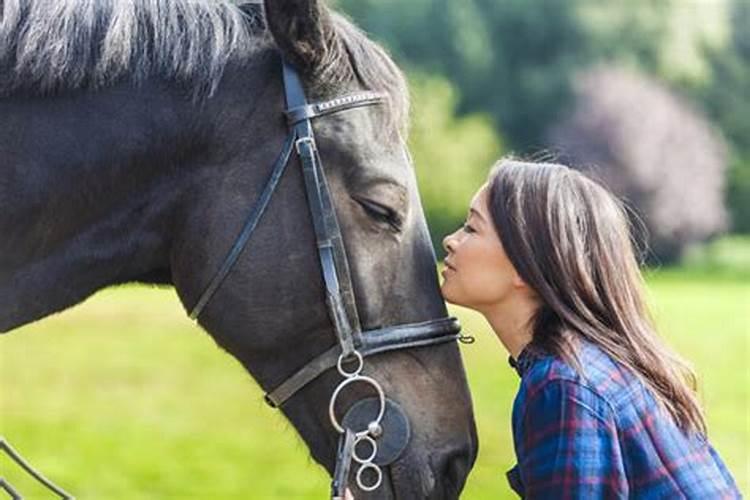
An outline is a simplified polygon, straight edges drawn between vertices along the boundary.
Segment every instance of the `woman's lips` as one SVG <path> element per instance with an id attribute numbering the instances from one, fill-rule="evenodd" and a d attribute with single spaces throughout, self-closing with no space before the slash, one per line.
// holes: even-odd
<path id="1" fill-rule="evenodd" d="M 441 273 L 441 274 L 444 278 L 450 272 L 455 272 L 455 268 L 447 262 L 444 261 L 444 267 Z"/>

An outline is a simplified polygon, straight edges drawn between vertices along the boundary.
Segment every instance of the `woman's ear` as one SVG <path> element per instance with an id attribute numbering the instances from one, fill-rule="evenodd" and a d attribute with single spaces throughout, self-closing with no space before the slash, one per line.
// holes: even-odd
<path id="1" fill-rule="evenodd" d="M 331 18 L 331 13 L 322 0 L 265 0 L 266 22 L 276 44 L 285 60 L 292 64 L 299 72 L 309 77 L 314 74 L 328 58 L 329 51 L 334 50 L 335 36 L 335 31 Z"/>
<path id="2" fill-rule="evenodd" d="M 514 270 L 512 275 L 511 282 L 514 288 L 519 289 L 531 290 L 527 283 L 522 279 L 518 272 Z"/>

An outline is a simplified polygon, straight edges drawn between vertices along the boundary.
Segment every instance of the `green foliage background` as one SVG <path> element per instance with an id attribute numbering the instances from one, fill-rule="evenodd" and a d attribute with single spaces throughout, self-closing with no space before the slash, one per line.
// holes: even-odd
<path id="1" fill-rule="evenodd" d="M 726 46 L 718 48 L 706 48 L 705 53 L 711 71 L 710 78 L 696 89 L 695 97 L 705 108 L 718 126 L 727 137 L 733 149 L 733 153 L 728 181 L 727 199 L 733 218 L 733 229 L 738 232 L 750 233 L 750 96 L 750 16 L 750 2 L 743 0 L 736 0 L 731 4 L 729 17 L 730 33 Z"/>
<path id="2" fill-rule="evenodd" d="M 692 101 L 693 105 L 708 116 L 729 141 L 732 157 L 726 198 L 732 217 L 732 232 L 750 232 L 750 78 L 750 3 L 746 0 L 714 0 L 710 2 L 684 2 L 677 0 L 646 0 L 635 2 L 488 0 L 338 0 L 334 3 L 392 51 L 398 62 L 408 71 L 446 80 L 454 91 L 427 98 L 443 110 L 450 109 L 458 122 L 479 112 L 494 131 L 504 151 L 525 155 L 546 149 L 545 131 L 570 109 L 571 81 L 575 72 L 599 62 L 616 62 L 648 73 Z M 460 183 L 476 182 L 479 170 L 485 174 L 494 159 L 482 162 L 490 147 L 477 154 L 454 138 L 449 144 L 467 153 L 461 165 L 442 166 L 440 160 L 421 166 L 423 180 L 432 172 L 465 170 L 466 174 L 450 180 Z M 433 238 L 439 241 L 443 227 L 457 224 L 450 201 L 444 212 L 431 193 L 425 205 L 434 223 Z M 415 158 L 431 157 L 423 148 L 447 149 L 447 145 L 418 140 L 411 143 Z M 441 130 L 433 133 L 441 139 L 453 129 L 441 120 Z M 414 89 L 418 101 L 422 92 L 431 93 L 430 86 Z M 444 164 L 460 156 L 459 152 L 447 155 Z M 424 109 L 413 115 L 420 121 Z"/>
<path id="3" fill-rule="evenodd" d="M 502 148 L 499 136 L 493 130 L 489 116 L 476 113 L 459 117 L 455 116 L 458 97 L 456 90 L 445 78 L 415 74 L 410 79 L 413 96 L 413 118 L 409 144 L 416 167 L 420 191 L 435 247 L 440 249 L 442 236 L 452 232 L 466 215 L 468 203 L 476 190 L 486 179 L 489 167 L 500 155 Z"/>

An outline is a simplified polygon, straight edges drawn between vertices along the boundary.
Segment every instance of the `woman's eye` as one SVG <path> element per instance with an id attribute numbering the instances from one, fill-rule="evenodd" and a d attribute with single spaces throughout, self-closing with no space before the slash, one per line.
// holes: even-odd
<path id="1" fill-rule="evenodd" d="M 468 233 L 474 233 L 476 232 L 474 228 L 470 225 L 468 223 L 464 223 L 462 227 L 465 232 Z"/>

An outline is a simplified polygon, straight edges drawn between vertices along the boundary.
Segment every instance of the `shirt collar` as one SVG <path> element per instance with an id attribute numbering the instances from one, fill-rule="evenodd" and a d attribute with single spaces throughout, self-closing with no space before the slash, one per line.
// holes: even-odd
<path id="1" fill-rule="evenodd" d="M 515 359 L 511 356 L 508 357 L 508 361 L 510 366 L 515 369 L 519 376 L 522 377 L 529 367 L 532 364 L 536 357 L 533 353 L 533 349 L 527 344 L 522 350 L 519 354 L 517 359 Z"/>

